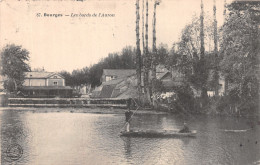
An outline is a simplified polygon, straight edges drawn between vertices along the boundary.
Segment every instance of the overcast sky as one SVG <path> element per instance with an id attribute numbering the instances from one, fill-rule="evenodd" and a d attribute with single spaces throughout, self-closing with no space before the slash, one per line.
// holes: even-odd
<path id="1" fill-rule="evenodd" d="M 59 71 L 64 70 L 71 71 L 74 69 L 80 69 L 86 66 L 97 63 L 101 58 L 106 57 L 108 53 L 119 52 L 124 47 L 128 45 L 135 46 L 135 21 L 136 17 L 135 12 L 135 0 L 87 0 L 83 2 L 66 0 L 37 0 L 33 1 L 1 0 L 0 15 L 1 20 L 0 25 L 0 43 L 1 49 L 7 44 L 12 44 L 21 45 L 30 52 L 30 64 L 32 68 L 44 67 L 48 71 Z M 162 0 L 161 4 L 157 8 L 157 44 L 166 43 L 170 48 L 172 43 L 178 41 L 182 30 L 186 24 L 190 23 L 193 14 L 200 14 L 200 0 Z M 81 13 L 86 14 L 100 13 L 115 14 L 115 17 L 106 18 L 96 17 L 73 17 L 64 15 L 71 15 L 72 13 L 77 14 Z M 152 24 L 153 0 L 149 0 L 149 45 L 152 45 Z M 223 4 L 224 0 L 216 0 L 217 4 L 217 13 L 218 25 L 223 24 Z M 212 16 L 213 0 L 204 0 L 205 12 Z M 36 17 L 37 13 L 58 14 L 62 14 L 62 17 Z M 142 0 L 140 0 L 140 5 L 142 5 Z"/>

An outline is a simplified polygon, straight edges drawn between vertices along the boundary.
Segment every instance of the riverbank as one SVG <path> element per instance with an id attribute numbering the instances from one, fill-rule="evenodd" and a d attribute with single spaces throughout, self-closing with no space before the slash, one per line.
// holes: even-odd
<path id="1" fill-rule="evenodd" d="M 30 111 L 34 113 L 41 113 L 58 112 L 77 113 L 87 113 L 106 114 L 123 114 L 125 113 L 125 109 L 105 108 L 43 108 L 25 107 L 0 107 L 0 111 L 9 111 L 7 110 L 16 111 Z M 150 110 L 138 109 L 137 111 L 133 110 L 132 111 L 138 114 L 159 114 L 157 115 L 165 114 L 169 114 L 166 112 L 158 111 L 154 110 Z"/>

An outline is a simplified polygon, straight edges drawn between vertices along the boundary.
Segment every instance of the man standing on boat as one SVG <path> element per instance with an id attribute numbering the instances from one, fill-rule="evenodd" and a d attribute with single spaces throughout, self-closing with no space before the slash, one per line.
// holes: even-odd
<path id="1" fill-rule="evenodd" d="M 129 98 L 127 102 L 128 109 L 125 113 L 126 121 L 126 132 L 129 132 L 130 130 L 130 121 L 133 114 L 134 113 L 130 110 L 131 102 L 131 98 Z"/>

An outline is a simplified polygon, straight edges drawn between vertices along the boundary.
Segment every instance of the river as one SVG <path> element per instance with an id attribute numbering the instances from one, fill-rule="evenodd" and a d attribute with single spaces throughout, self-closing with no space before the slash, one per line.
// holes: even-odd
<path id="1" fill-rule="evenodd" d="M 0 109 L 1 149 L 1 164 L 8 164 L 49 165 L 88 165 L 95 164 L 99 165 L 108 164 L 175 164 L 180 165 L 184 164 L 191 165 L 225 164 L 236 165 L 260 164 L 260 128 L 259 119 L 254 118 L 236 117 L 216 117 L 199 115 L 195 116 L 181 116 L 162 113 L 150 113 L 140 111 L 133 116 L 131 128 L 143 130 L 150 129 L 154 130 L 171 129 L 178 129 L 182 127 L 184 120 L 188 123 L 190 129 L 198 131 L 197 138 L 132 138 L 120 137 L 119 133 L 123 126 L 125 120 L 123 110 L 110 110 L 107 114 L 105 109 L 90 110 L 86 109 L 82 110 L 73 109 L 69 110 L 57 109 L 46 110 L 32 109 L 11 109 L 7 108 Z M 8 150 L 12 145 L 19 145 L 20 156 L 16 159 L 11 159 Z M 245 132 L 227 132 L 224 130 L 243 130 L 250 129 L 253 123 L 253 129 Z"/>

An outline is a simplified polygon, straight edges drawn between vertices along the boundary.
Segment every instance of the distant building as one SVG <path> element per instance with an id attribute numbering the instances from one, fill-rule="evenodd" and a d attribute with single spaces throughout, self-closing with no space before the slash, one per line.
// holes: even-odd
<path id="1" fill-rule="evenodd" d="M 91 97 L 100 98 L 128 98 L 137 97 L 138 92 L 137 91 L 137 87 L 136 70 L 132 69 L 104 69 L 103 72 L 101 79 L 102 84 L 93 91 Z M 184 77 L 184 76 L 177 71 L 173 70 L 174 71 L 170 71 L 163 66 L 162 65 L 158 65 L 157 67 L 156 78 L 162 81 L 163 86 L 165 87 L 167 91 L 171 91 L 172 90 L 174 86 L 178 86 L 182 85 Z M 141 83 L 142 91 L 143 89 L 143 80 Z"/>
<path id="2" fill-rule="evenodd" d="M 65 80 L 60 74 L 52 72 L 25 72 L 25 79 L 23 85 L 24 86 L 65 86 Z"/>
<path id="3" fill-rule="evenodd" d="M 129 90 L 135 91 L 137 89 L 136 70 L 134 69 L 103 69 L 103 73 L 101 77 L 101 80 L 102 84 L 100 86 L 95 88 L 92 92 L 92 96 L 90 97 L 101 98 L 117 98 L 121 95 L 126 92 L 129 93 Z M 122 97 L 127 98 L 134 97 L 133 95 L 129 94 Z"/>
<path id="4" fill-rule="evenodd" d="M 65 86 L 65 79 L 60 74 L 52 72 L 46 72 L 43 71 L 39 72 L 25 72 L 25 79 L 23 85 L 23 87 L 20 94 L 29 97 L 71 97 L 72 95 L 72 88 L 68 86 Z"/>
<path id="5" fill-rule="evenodd" d="M 92 92 L 92 96 L 90 97 L 99 98 L 117 98 L 124 99 L 133 98 L 137 97 L 137 80 L 135 75 L 130 75 L 130 76 L 118 79 L 111 80 L 106 82 L 104 82 Z"/>
<path id="6" fill-rule="evenodd" d="M 136 74 L 136 70 L 134 69 L 103 69 L 103 73 L 101 77 L 101 82 L 104 82 L 116 79 L 126 78 L 126 77 Z"/>
<path id="7" fill-rule="evenodd" d="M 162 84 L 166 90 L 166 91 L 170 91 L 175 87 L 183 85 L 184 79 L 184 75 L 177 70 L 173 69 L 170 70 L 172 71 L 167 70 L 165 67 L 163 70 L 161 65 L 160 67 L 162 68 L 158 70 L 157 69 L 156 76 L 157 79 L 162 81 Z"/>

